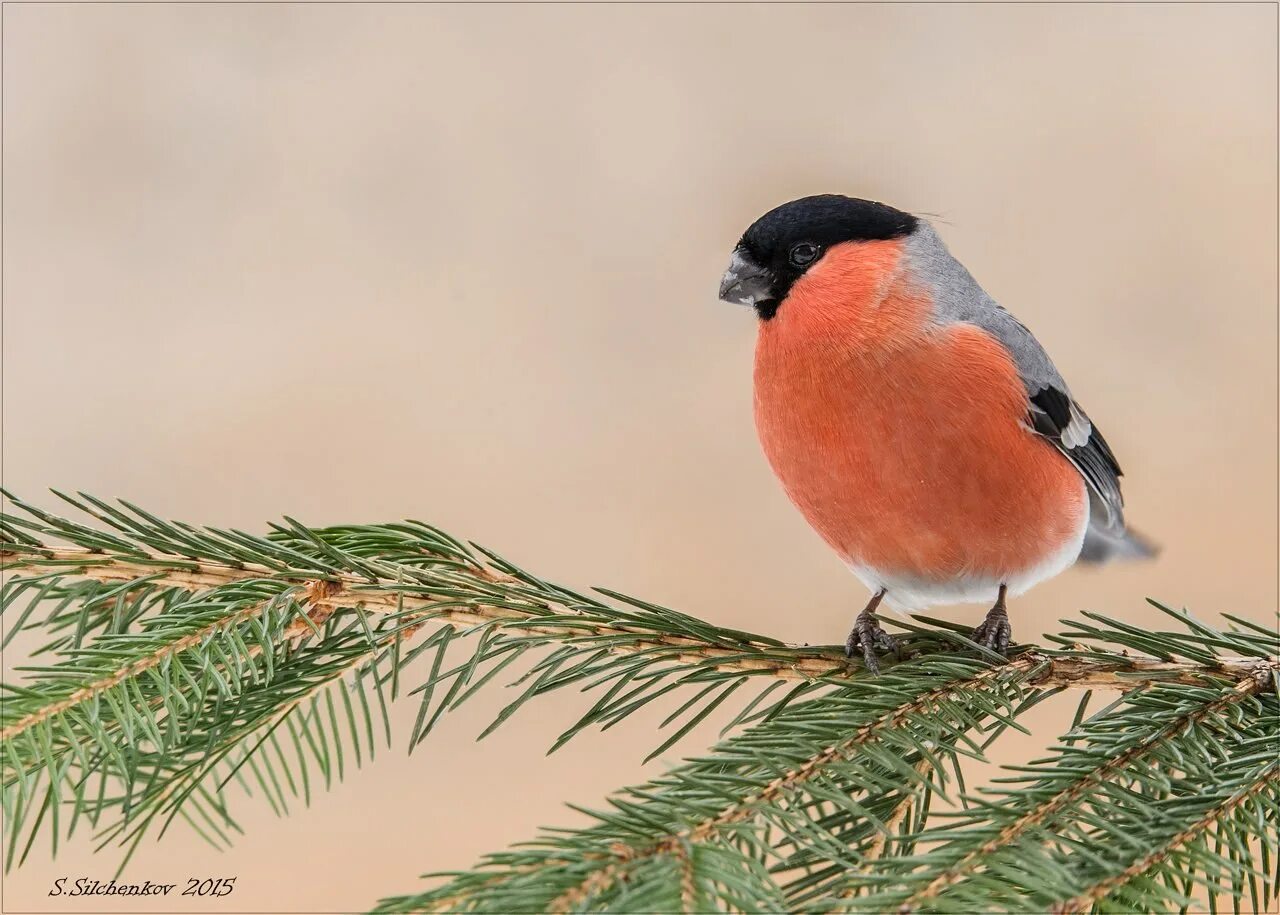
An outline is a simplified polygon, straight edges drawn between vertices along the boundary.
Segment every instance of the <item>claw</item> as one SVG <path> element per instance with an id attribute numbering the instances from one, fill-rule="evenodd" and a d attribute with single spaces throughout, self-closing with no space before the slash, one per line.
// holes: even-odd
<path id="1" fill-rule="evenodd" d="M 1002 616 L 994 619 L 989 618 L 973 630 L 971 640 L 1003 655 L 1007 654 L 1011 638 L 1011 626 L 1007 618 Z"/>
<path id="2" fill-rule="evenodd" d="M 879 674 L 879 663 L 876 650 L 897 654 L 899 650 L 899 642 L 882 628 L 874 612 L 884 592 L 880 592 L 872 600 L 869 606 L 859 614 L 845 644 L 846 657 L 853 657 L 855 653 L 860 651 L 867 670 L 874 674 Z"/>

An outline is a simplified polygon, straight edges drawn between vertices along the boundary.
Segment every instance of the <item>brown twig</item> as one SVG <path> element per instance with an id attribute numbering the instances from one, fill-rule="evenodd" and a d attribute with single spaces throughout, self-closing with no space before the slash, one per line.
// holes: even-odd
<path id="1" fill-rule="evenodd" d="M 539 614 L 479 602 L 445 606 L 438 597 L 403 591 L 397 582 L 378 582 L 379 590 L 372 590 L 369 581 L 352 575 L 338 575 L 324 579 L 306 578 L 299 573 L 296 580 L 304 592 L 300 602 L 310 607 L 305 616 L 292 620 L 281 635 L 284 640 L 303 636 L 341 607 L 359 607 L 370 612 L 416 611 L 423 626 L 428 619 L 463 625 L 518 623 L 521 634 L 563 637 L 569 630 L 564 627 L 529 625 Z M 1126 690 L 1152 682 L 1201 683 L 1206 675 L 1259 683 L 1260 671 L 1272 676 L 1280 665 L 1280 659 L 1226 658 L 1211 666 L 1138 657 L 1118 661 L 1042 656 L 1032 651 L 1013 663 L 1042 665 L 1036 686 Z M 283 577 L 279 570 L 249 565 L 231 566 L 172 557 L 174 568 L 80 549 L 47 549 L 37 553 L 5 556 L 5 570 L 62 568 L 71 575 L 103 582 L 126 582 L 146 579 L 149 584 L 195 592 L 241 581 Z M 795 680 L 849 675 L 854 670 L 839 652 L 788 648 L 789 657 L 743 657 L 743 649 L 717 646 L 686 636 L 656 635 L 632 627 L 599 623 L 584 616 L 578 630 L 588 630 L 595 636 L 638 635 L 633 641 L 613 643 L 608 650 L 621 655 L 665 647 L 671 660 L 723 670 Z M 77 690 L 70 696 L 31 713 L 0 730 L 0 740 L 11 739 L 43 721 L 77 705 L 191 647 L 219 629 L 235 626 L 263 611 L 268 600 L 236 611 L 202 629 Z M 516 581 L 479 566 L 467 573 L 487 585 Z M 537 604 L 539 610 L 571 615 L 571 608 L 544 599 Z"/>
<path id="2" fill-rule="evenodd" d="M 862 872 L 869 872 L 877 860 L 883 856 L 892 832 L 910 813 L 918 796 L 918 790 L 909 790 L 904 788 L 903 796 L 896 804 L 884 821 L 885 830 L 877 830 L 876 835 L 863 857 Z M 913 768 L 922 778 L 931 766 L 929 760 L 922 758 Z M 852 888 L 841 895 L 847 896 L 856 891 L 856 888 Z"/>
<path id="3" fill-rule="evenodd" d="M 585 617 L 577 629 L 600 636 L 639 635 L 638 639 L 609 647 L 614 653 L 629 654 L 661 647 L 676 649 L 671 660 L 705 665 L 724 671 L 768 675 L 791 681 L 862 673 L 837 649 L 786 648 L 787 658 L 762 653 L 773 646 L 761 646 L 762 658 L 743 657 L 743 649 L 711 645 L 693 637 L 653 634 L 633 626 L 600 623 Z M 1202 684 L 1207 675 L 1236 681 L 1255 676 L 1260 668 L 1280 668 L 1280 659 L 1224 658 L 1212 665 L 1134 657 L 1122 661 L 1041 655 L 1032 651 L 1025 656 L 1045 665 L 1035 682 L 1039 687 L 1126 690 L 1152 683 Z M 155 565 L 83 550 L 67 549 L 7 557 L 5 569 L 65 567 L 70 574 L 99 581 L 125 582 L 149 577 L 152 584 L 196 591 L 245 580 L 283 577 L 280 571 L 247 565 L 237 567 L 173 558 L 182 567 L 167 570 Z M 314 594 L 312 604 L 318 608 L 360 607 L 374 613 L 418 610 L 424 617 L 463 625 L 524 623 L 537 619 L 538 614 L 479 602 L 442 606 L 439 598 L 406 589 L 394 581 L 379 582 L 375 591 L 367 580 L 351 575 L 336 575 L 323 580 L 323 592 Z M 564 637 L 570 630 L 563 626 L 543 626 L 519 625 L 519 633 Z M 480 567 L 466 572 L 480 582 L 515 581 Z M 554 601 L 539 600 L 538 610 L 572 615 L 573 610 Z M 287 628 L 285 638 L 300 636 L 310 628 L 300 617 Z M 295 574 L 298 584 L 319 588 L 315 575 Z"/>
<path id="4" fill-rule="evenodd" d="M 697 892 L 692 858 L 693 850 L 688 844 L 681 844 L 673 850 L 674 856 L 678 859 L 681 871 L 681 879 L 680 883 L 682 908 L 682 913 L 697 913 Z"/>

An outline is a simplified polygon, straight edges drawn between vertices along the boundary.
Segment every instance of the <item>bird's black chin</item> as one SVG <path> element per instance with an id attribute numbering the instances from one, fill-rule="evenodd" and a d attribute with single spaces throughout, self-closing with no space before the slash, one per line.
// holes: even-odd
<path id="1" fill-rule="evenodd" d="M 770 298 L 755 302 L 753 306 L 757 314 L 762 321 L 766 321 L 772 319 L 776 314 L 780 304 L 780 300 Z"/>

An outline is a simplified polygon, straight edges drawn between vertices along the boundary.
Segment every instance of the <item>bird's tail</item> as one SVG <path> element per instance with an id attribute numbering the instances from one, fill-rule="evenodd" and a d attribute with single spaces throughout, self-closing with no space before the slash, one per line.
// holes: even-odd
<path id="1" fill-rule="evenodd" d="M 1115 531 L 1109 531 L 1098 527 L 1090 526 L 1086 533 L 1079 560 L 1084 563 L 1098 564 L 1116 560 L 1150 559 L 1159 554 L 1159 547 L 1153 541 L 1131 529 Z"/>

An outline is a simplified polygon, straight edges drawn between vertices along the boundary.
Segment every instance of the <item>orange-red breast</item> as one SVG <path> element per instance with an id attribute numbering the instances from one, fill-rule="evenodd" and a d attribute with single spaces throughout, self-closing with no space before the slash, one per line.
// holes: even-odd
<path id="1" fill-rule="evenodd" d="M 1003 652 L 1011 638 L 1005 600 L 1081 561 L 1153 555 L 1149 543 L 1124 528 L 1117 459 L 1030 331 L 992 299 L 950 253 L 928 222 L 880 203 L 827 194 L 786 203 L 761 217 L 742 235 L 720 287 L 720 299 L 754 307 L 760 319 L 754 371 L 756 426 L 765 454 L 792 502 L 874 595 L 848 637 L 847 652 L 860 648 L 868 666 L 876 669 L 876 650 L 896 647 L 874 616 L 879 603 L 910 610 L 946 603 L 992 601 L 992 607 L 973 639 Z"/>

